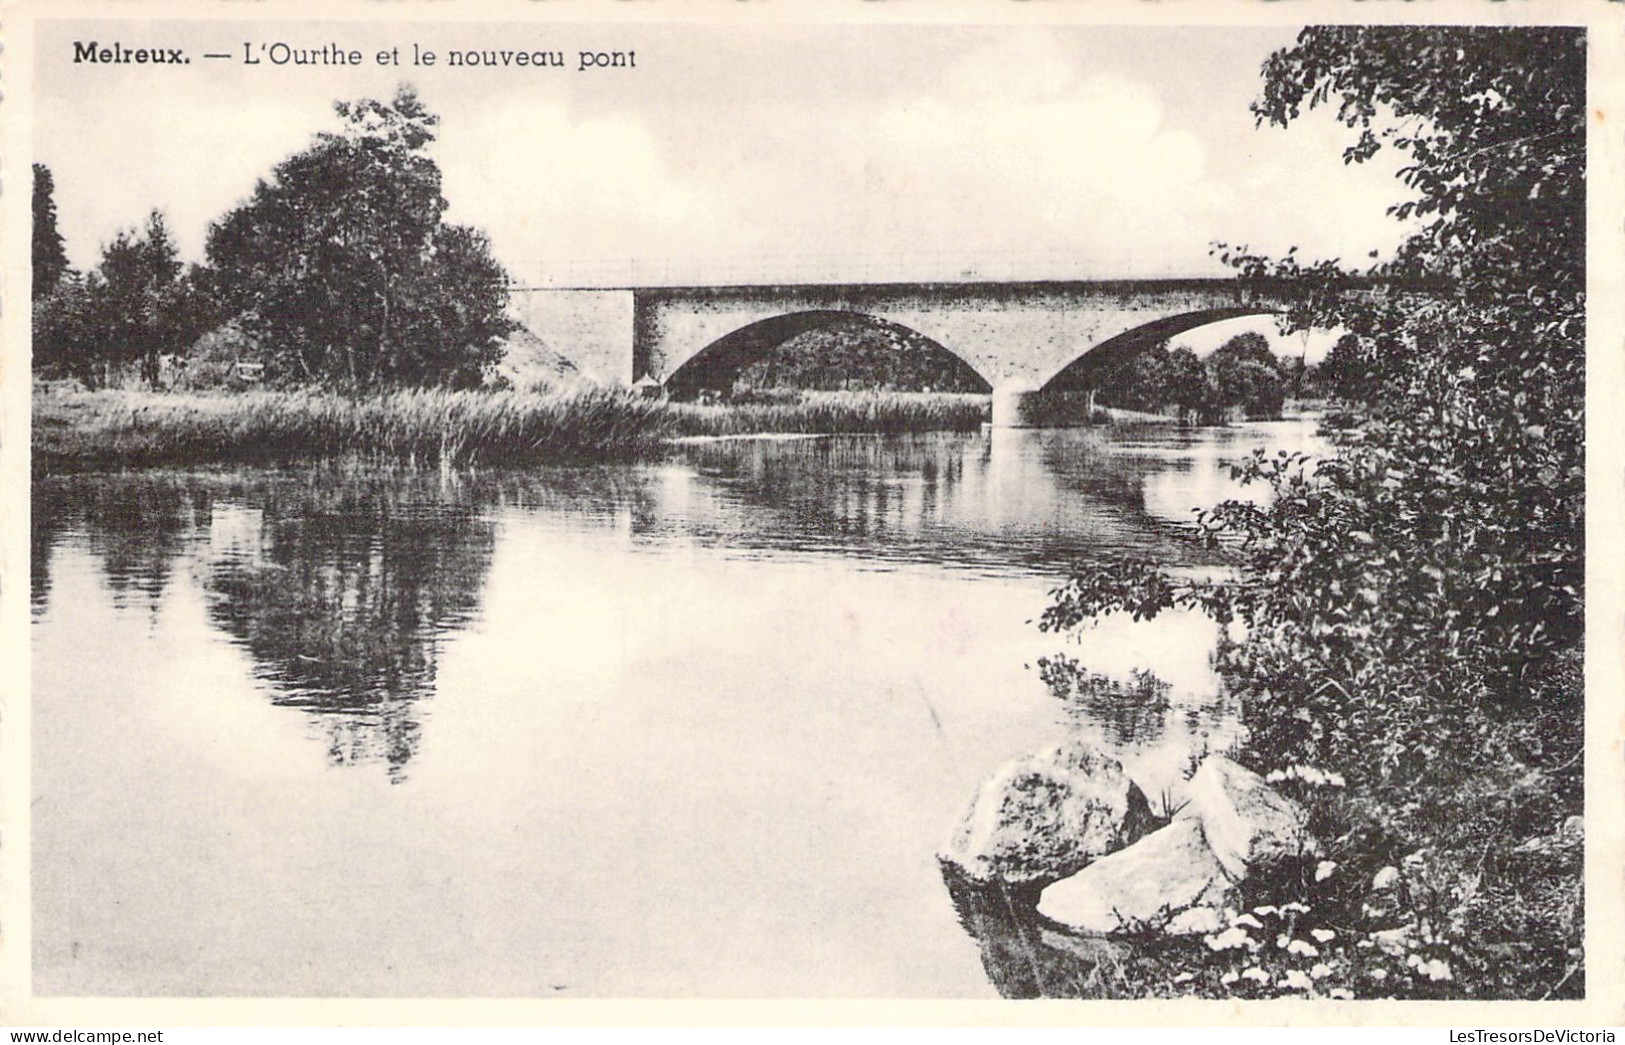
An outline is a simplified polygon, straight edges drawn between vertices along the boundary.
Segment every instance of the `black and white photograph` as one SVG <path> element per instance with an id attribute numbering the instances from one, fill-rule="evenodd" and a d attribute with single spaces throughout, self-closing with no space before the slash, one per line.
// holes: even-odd
<path id="1" fill-rule="evenodd" d="M 309 999 L 327 1023 L 346 999 L 526 1000 L 681 999 L 972 1001 L 1235 1001 L 1239 1021 L 1288 1010 L 1333 1023 L 1396 1021 L 1416 1003 L 1548 1002 L 1545 1019 L 1615 1024 L 1621 1004 L 1618 549 L 1587 543 L 1587 511 L 1617 514 L 1618 306 L 1587 262 L 1618 265 L 1619 187 L 1613 56 L 1625 21 L 1609 6 L 1324 6 L 992 5 L 956 19 L 905 6 L 631 5 L 371 5 L 9 5 L 5 27 L 5 462 L 7 509 L 4 853 L 6 1004 L 26 1023 L 67 1026 L 92 999 L 259 1000 Z"/>

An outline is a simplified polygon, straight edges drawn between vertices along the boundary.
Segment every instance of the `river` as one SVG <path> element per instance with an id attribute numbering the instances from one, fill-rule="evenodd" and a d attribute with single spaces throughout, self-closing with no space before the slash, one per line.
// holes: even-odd
<path id="1" fill-rule="evenodd" d="M 1208 663 L 1215 625 L 1193 614 L 1105 623 L 1076 640 L 1040 633 L 1033 623 L 1071 562 L 1094 556 L 1143 557 L 1188 570 L 1222 565 L 1191 536 L 1192 509 L 1238 493 L 1224 467 L 1254 448 L 1315 449 L 1312 418 L 1211 429 L 1108 429 L 697 442 L 657 465 L 445 473 L 362 467 L 156 471 L 39 480 L 33 504 L 32 856 L 34 988 L 40 995 L 993 997 L 995 988 L 945 889 L 933 854 L 980 782 L 1003 762 L 1082 728 L 1117 750 L 1155 802 L 1194 752 L 1228 745 L 1237 729 Z M 1169 685 L 1156 700 L 1061 701 L 1043 685 L 1036 660 L 1059 652 L 1117 679 L 1149 668 Z"/>

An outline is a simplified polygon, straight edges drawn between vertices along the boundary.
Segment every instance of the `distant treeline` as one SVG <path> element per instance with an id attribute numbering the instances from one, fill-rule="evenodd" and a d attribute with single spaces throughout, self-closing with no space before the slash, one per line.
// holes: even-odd
<path id="1" fill-rule="evenodd" d="M 469 387 L 480 384 L 499 360 L 501 339 L 514 328 L 505 311 L 507 279 L 482 230 L 445 222 L 440 169 L 426 153 L 439 121 L 406 86 L 389 103 L 368 99 L 336 104 L 342 128 L 318 134 L 307 148 L 276 165 L 243 202 L 209 226 L 204 264 L 184 266 L 161 213 L 153 210 L 142 227 L 123 230 L 103 248 L 99 264 L 84 273 L 70 268 L 57 224 L 53 177 L 43 164 L 33 167 L 33 253 L 34 365 L 45 376 L 75 377 L 93 389 L 135 372 L 151 386 L 166 382 L 166 372 L 196 363 L 248 364 L 251 375 L 277 385 L 313 384 L 355 390 L 395 386 Z M 218 359 L 187 359 L 201 336 L 222 331 L 203 343 Z"/>
<path id="2" fill-rule="evenodd" d="M 1301 357 L 1277 357 L 1262 334 L 1250 332 L 1231 338 L 1203 360 L 1187 347 L 1170 348 L 1166 343 L 1147 348 L 1117 370 L 1097 392 L 1100 403 L 1133 410 L 1166 414 L 1206 424 L 1239 414 L 1249 418 L 1279 417 L 1285 399 L 1325 395 L 1322 368 L 1307 366 Z"/>
<path id="3" fill-rule="evenodd" d="M 832 319 L 828 324 L 796 336 L 771 349 L 742 371 L 734 383 L 735 393 L 766 389 L 906 391 L 930 391 L 956 393 L 987 393 L 989 385 L 972 367 L 932 340 L 907 328 L 857 314 Z"/>

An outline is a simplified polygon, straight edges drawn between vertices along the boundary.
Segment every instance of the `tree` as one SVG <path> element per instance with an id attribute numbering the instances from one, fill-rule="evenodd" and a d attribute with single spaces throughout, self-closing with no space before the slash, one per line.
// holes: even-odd
<path id="1" fill-rule="evenodd" d="M 1285 394 L 1281 373 L 1267 339 L 1257 332 L 1246 332 L 1230 339 L 1213 352 L 1206 361 L 1211 383 L 1216 391 L 1218 404 L 1224 408 L 1240 407 L 1248 417 L 1279 417 Z"/>
<path id="2" fill-rule="evenodd" d="M 56 283 L 48 295 L 32 302 L 32 363 L 35 370 L 50 374 L 68 374 L 93 387 L 98 383 L 100 369 L 99 342 L 95 329 L 90 279 L 70 271 Z"/>
<path id="3" fill-rule="evenodd" d="M 1061 591 L 1045 622 L 1064 628 L 1111 609 L 1146 615 L 1173 604 L 1194 604 L 1247 623 L 1246 638 L 1226 651 L 1220 668 L 1241 703 L 1252 760 L 1333 768 L 1361 798 L 1330 803 L 1338 836 L 1397 853 L 1435 853 L 1438 909 L 1424 916 L 1484 945 L 1459 951 L 1455 982 L 1470 982 L 1478 996 L 1576 989 L 1578 848 L 1536 834 L 1580 811 L 1583 690 L 1578 664 L 1583 619 L 1585 34 L 1576 28 L 1312 27 L 1266 62 L 1257 119 L 1286 126 L 1311 107 L 1335 103 L 1340 120 L 1358 132 L 1344 159 L 1359 163 L 1387 147 L 1407 154 L 1402 180 L 1413 196 L 1392 213 L 1421 223 L 1392 262 L 1361 272 L 1220 248 L 1245 277 L 1269 277 L 1294 296 L 1293 324 L 1350 331 L 1327 364 L 1339 388 L 1366 401 L 1365 412 L 1333 455 L 1311 463 L 1300 454 L 1254 459 L 1241 473 L 1272 488 L 1270 504 L 1227 503 L 1206 516 L 1205 525 L 1241 558 L 1233 583 L 1185 583 L 1147 567 L 1086 570 Z M 1440 982 L 1417 990 L 1458 990 Z"/>
<path id="4" fill-rule="evenodd" d="M 1169 399 L 1183 415 L 1207 421 L 1213 414 L 1213 393 L 1205 366 L 1190 348 L 1181 345 L 1170 352 L 1167 359 L 1166 378 Z"/>
<path id="5" fill-rule="evenodd" d="M 498 341 L 513 328 L 504 313 L 506 280 L 483 232 L 445 223 L 440 170 L 428 153 L 438 120 L 405 85 L 389 103 L 366 99 L 334 106 L 344 125 L 339 133 L 319 133 L 311 146 L 278 164 L 247 201 L 210 227 L 206 251 L 222 298 L 264 347 L 269 375 L 283 380 L 318 380 L 358 389 L 384 384 L 471 384 L 499 355 Z"/>
<path id="6" fill-rule="evenodd" d="M 1115 398 L 1131 409 L 1153 411 L 1160 409 L 1168 402 L 1168 348 L 1164 342 L 1148 347 L 1136 355 L 1126 368 L 1121 389 L 1117 391 Z"/>
<path id="7" fill-rule="evenodd" d="M 1339 116 L 1361 133 L 1345 158 L 1359 163 L 1383 147 L 1398 148 L 1412 160 L 1401 176 L 1416 197 L 1393 208 L 1396 217 L 1425 219 L 1394 260 L 1373 273 L 1389 281 L 1444 278 L 1451 292 L 1314 300 L 1297 314 L 1298 323 L 1346 327 L 1353 334 L 1338 368 L 1361 382 L 1374 405 L 1357 450 L 1346 452 L 1350 477 L 1379 469 L 1403 475 L 1396 516 L 1372 532 L 1379 542 L 1403 553 L 1411 570 L 1436 569 L 1450 577 L 1485 581 L 1438 592 L 1435 606 L 1416 606 L 1419 616 L 1462 628 L 1476 652 L 1499 665 L 1485 681 L 1508 697 L 1523 692 L 1532 672 L 1578 640 L 1582 608 L 1583 467 L 1585 55 L 1584 34 L 1574 29 L 1373 28 L 1339 27 L 1309 30 L 1265 66 L 1265 94 L 1254 107 L 1259 119 L 1285 125 L 1309 106 L 1340 97 Z M 1286 261 L 1274 273 L 1311 286 L 1326 280 Z"/>
<path id="8" fill-rule="evenodd" d="M 161 211 L 153 210 L 143 231 L 121 230 L 104 249 L 101 263 L 86 283 L 92 354 L 111 365 L 135 363 L 150 386 L 159 385 L 162 356 L 183 354 L 209 324 L 210 312 L 197 285 L 198 276 L 186 272 Z"/>
<path id="9" fill-rule="evenodd" d="M 35 163 L 32 168 L 33 178 L 32 203 L 32 299 L 37 302 L 49 295 L 67 272 L 69 267 L 63 238 L 58 230 L 56 209 L 54 199 L 54 180 L 50 169 L 42 164 Z"/>

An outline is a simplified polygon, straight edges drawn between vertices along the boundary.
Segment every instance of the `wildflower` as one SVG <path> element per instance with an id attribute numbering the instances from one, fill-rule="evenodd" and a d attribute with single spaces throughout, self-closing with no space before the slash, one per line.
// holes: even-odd
<path id="1" fill-rule="evenodd" d="M 1205 936 L 1204 940 L 1211 949 L 1217 951 L 1252 945 L 1254 942 L 1244 929 L 1237 927 L 1233 927 L 1216 935 Z"/>
<path id="2" fill-rule="evenodd" d="M 1328 878 L 1336 871 L 1338 864 L 1333 861 L 1321 861 L 1317 866 L 1314 877 L 1315 882 L 1323 881 Z"/>
<path id="3" fill-rule="evenodd" d="M 1330 975 L 1332 970 L 1329 966 L 1324 963 L 1316 963 L 1310 970 L 1310 975 L 1312 979 L 1320 979 Z"/>
<path id="4" fill-rule="evenodd" d="M 1378 931 L 1371 934 L 1372 941 L 1385 952 L 1396 956 L 1405 952 L 1410 942 L 1407 929 L 1403 927 L 1393 929 Z"/>
<path id="5" fill-rule="evenodd" d="M 1398 869 L 1390 865 L 1379 870 L 1373 879 L 1371 887 L 1375 890 L 1385 890 L 1392 887 L 1397 881 L 1399 877 Z"/>
<path id="6" fill-rule="evenodd" d="M 1318 943 L 1325 943 L 1331 941 L 1336 935 L 1334 931 L 1327 929 L 1317 928 L 1311 930 L 1311 934 Z"/>
<path id="7" fill-rule="evenodd" d="M 1307 942 L 1300 940 L 1292 940 L 1286 949 L 1288 953 L 1300 955 L 1306 957 L 1319 957 L 1319 950 Z"/>
<path id="8" fill-rule="evenodd" d="M 1221 975 L 1219 981 L 1221 985 L 1227 986 L 1235 983 L 1241 978 L 1239 973 L 1234 970 L 1230 970 Z"/>
<path id="9" fill-rule="evenodd" d="M 1328 992 L 1328 997 L 1335 1000 L 1353 1000 L 1354 994 L 1349 990 L 1345 988 L 1334 988 Z"/>
<path id="10" fill-rule="evenodd" d="M 1268 983 L 1270 975 L 1258 967 L 1251 967 L 1240 974 L 1244 978 L 1250 979 L 1260 983 Z"/>
<path id="11" fill-rule="evenodd" d="M 1277 982 L 1277 986 L 1307 991 L 1311 989 L 1312 984 L 1308 976 L 1300 970 L 1288 970 L 1283 979 Z"/>

